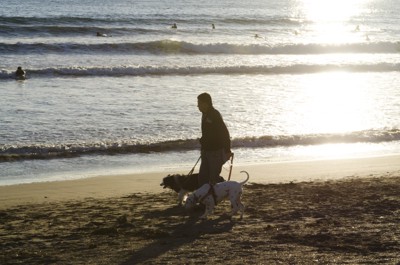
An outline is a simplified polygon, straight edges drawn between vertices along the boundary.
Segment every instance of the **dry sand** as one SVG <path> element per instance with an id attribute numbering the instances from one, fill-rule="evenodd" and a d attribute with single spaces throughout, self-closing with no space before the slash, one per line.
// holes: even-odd
<path id="1" fill-rule="evenodd" d="M 247 207 L 243 220 L 228 218 L 229 205 L 227 201 L 217 206 L 215 214 L 207 221 L 197 220 L 202 211 L 186 212 L 176 205 L 177 195 L 171 191 L 161 189 L 159 183 L 166 174 L 180 172 L 161 172 L 135 175 L 109 176 L 72 181 L 18 185 L 0 187 L 0 264 L 216 264 L 400 264 L 400 156 L 388 156 L 360 159 L 300 162 L 234 166 L 233 180 L 240 180 L 245 177 L 238 172 L 244 168 L 250 173 L 252 183 L 245 186 L 243 200 Z"/>

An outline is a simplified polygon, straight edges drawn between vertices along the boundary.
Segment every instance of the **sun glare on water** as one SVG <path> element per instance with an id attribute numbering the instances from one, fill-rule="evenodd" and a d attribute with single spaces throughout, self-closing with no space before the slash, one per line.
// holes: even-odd
<path id="1" fill-rule="evenodd" d="M 360 79 L 352 79 L 351 74 L 345 73 L 328 73 L 316 75 L 312 78 L 305 80 L 302 86 L 304 86 L 303 91 L 305 99 L 302 111 L 307 114 L 305 125 L 313 131 L 327 133 L 337 133 L 360 130 L 363 128 L 363 120 L 366 101 L 366 94 Z"/>
<path id="2" fill-rule="evenodd" d="M 297 110 L 303 113 L 301 121 L 304 131 L 308 133 L 337 134 L 363 130 L 367 119 L 366 115 L 370 101 L 365 81 L 355 76 L 351 73 L 341 72 L 331 72 L 312 75 L 303 79 L 300 85 L 303 100 Z M 364 26 L 357 23 L 363 12 L 366 12 L 368 0 L 297 0 L 297 10 L 305 20 L 302 37 L 302 41 L 308 43 L 317 43 L 331 45 L 364 41 L 361 32 Z M 302 150 L 316 157 L 321 156 L 338 157 L 351 155 L 354 151 L 354 145 L 342 144 L 326 144 Z"/>
<path id="3" fill-rule="evenodd" d="M 341 43 L 351 41 L 358 36 L 353 33 L 359 30 L 359 25 L 353 25 L 348 22 L 354 17 L 356 17 L 365 11 L 363 4 L 367 2 L 364 0 L 301 0 L 298 7 L 300 11 L 308 21 L 312 23 L 311 29 L 312 35 L 311 40 L 317 41 L 323 43 Z"/>
<path id="4" fill-rule="evenodd" d="M 365 124 L 368 124 L 370 109 L 374 107 L 368 87 L 367 81 L 360 77 L 354 77 L 352 73 L 340 72 L 332 72 L 328 73 L 320 73 L 306 77 L 299 83 L 302 100 L 297 107 L 297 111 L 301 114 L 298 121 L 305 134 L 347 134 L 353 132 L 362 131 L 366 129 Z M 355 153 L 354 145 L 350 144 L 323 144 L 325 145 L 315 146 L 311 148 L 307 148 L 309 155 L 316 157 L 320 154 L 320 157 L 335 157 L 348 156 Z M 357 149 L 364 148 L 370 148 L 370 146 L 357 146 Z"/>
<path id="5" fill-rule="evenodd" d="M 317 22 L 320 21 L 343 21 L 355 15 L 358 15 L 361 7 L 362 7 L 362 3 L 367 2 L 364 0 L 302 0 L 304 11 L 309 19 Z"/>

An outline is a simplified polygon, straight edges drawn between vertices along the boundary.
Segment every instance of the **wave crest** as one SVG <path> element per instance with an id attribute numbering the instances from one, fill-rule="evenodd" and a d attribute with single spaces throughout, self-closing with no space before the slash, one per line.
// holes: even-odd
<path id="1" fill-rule="evenodd" d="M 186 54 L 190 55 L 209 54 L 228 54 L 251 55 L 269 54 L 273 55 L 284 54 L 291 54 L 296 55 L 340 53 L 400 53 L 400 42 L 393 42 L 359 43 L 330 45 L 320 44 L 296 44 L 271 46 L 267 43 L 263 44 L 249 44 L 245 45 L 226 43 L 209 43 L 201 44 L 182 41 L 168 40 L 157 40 L 159 41 L 140 42 L 87 44 L 81 43 L 12 43 L 0 43 L 0 54 L 8 54 L 12 53 L 17 54 L 42 53 L 62 53 L 66 52 L 73 53 L 85 53 L 90 54 L 103 53 L 123 53 L 127 52 L 131 53 L 166 54 Z"/>
<path id="2" fill-rule="evenodd" d="M 385 72 L 400 71 L 400 64 L 384 63 L 376 64 L 345 64 L 341 65 L 335 64 L 318 65 L 302 64 L 298 64 L 286 66 L 268 66 L 264 65 L 256 66 L 247 66 L 243 65 L 235 66 L 222 66 L 218 67 L 204 66 L 173 67 L 161 66 L 156 67 L 150 66 L 132 66 L 110 67 L 93 67 L 89 68 L 81 67 L 50 68 L 40 69 L 25 69 L 27 73 L 27 78 L 33 78 L 37 77 L 41 78 L 62 77 L 93 77 L 97 76 L 102 77 L 141 76 L 185 75 L 228 74 L 230 75 L 239 74 L 262 74 L 266 75 L 289 74 L 301 74 L 322 72 L 331 71 L 373 72 Z M 14 71 L 4 70 L 0 70 L 0 80 L 4 80 L 14 78 Z"/>
<path id="3" fill-rule="evenodd" d="M 0 148 L 0 162 L 23 160 L 42 159 L 65 158 L 75 157 L 85 155 L 93 155 L 100 154 L 105 155 L 162 152 L 182 151 L 199 149 L 199 143 L 197 139 L 185 139 L 181 140 L 174 140 L 151 143 L 139 143 L 121 142 L 82 144 L 39 145 L 23 146 L 4 146 Z M 362 131 L 340 134 L 324 134 L 292 135 L 249 137 L 236 138 L 232 140 L 232 148 L 266 148 L 316 145 L 334 143 L 356 143 L 361 142 L 370 143 L 374 143 L 396 141 L 400 141 L 400 129 L 391 129 L 389 130 L 372 130 Z"/>

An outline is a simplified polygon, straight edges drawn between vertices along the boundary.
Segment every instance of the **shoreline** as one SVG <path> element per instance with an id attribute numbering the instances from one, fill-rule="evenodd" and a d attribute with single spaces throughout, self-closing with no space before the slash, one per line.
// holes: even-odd
<path id="1" fill-rule="evenodd" d="M 158 193 L 163 191 L 159 184 L 166 175 L 175 173 L 184 174 L 188 173 L 180 169 L 175 170 L 170 168 L 168 170 L 153 172 L 100 176 L 74 180 L 35 183 L 0 186 L 0 209 L 26 204 L 39 203 L 48 203 L 58 201 L 79 200 L 87 198 L 103 198 L 123 196 L 135 193 Z M 269 162 L 254 164 L 234 164 L 231 180 L 240 180 L 245 177 L 239 171 L 246 170 L 250 175 L 250 183 L 257 183 L 262 184 L 332 180 L 353 177 L 377 177 L 400 172 L 400 154 L 393 155 L 369 157 L 304 161 L 274 162 Z M 223 170 L 221 174 L 226 180 L 228 177 L 228 170 Z"/>

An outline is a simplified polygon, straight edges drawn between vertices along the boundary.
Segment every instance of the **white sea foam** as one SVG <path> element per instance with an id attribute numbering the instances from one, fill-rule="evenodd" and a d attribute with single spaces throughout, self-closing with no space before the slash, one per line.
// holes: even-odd
<path id="1" fill-rule="evenodd" d="M 62 43 L 0 43 L 0 53 L 9 54 L 50 53 L 69 53 L 73 54 L 78 53 L 102 54 L 109 53 L 135 53 L 139 54 L 143 53 L 158 54 L 185 54 L 190 55 L 213 54 L 247 54 L 251 55 L 264 54 L 281 55 L 300 54 L 304 55 L 311 54 L 348 53 L 356 54 L 359 53 L 400 53 L 400 42 L 380 42 L 366 43 L 362 42 L 358 43 L 342 44 L 296 44 L 276 45 L 272 46 L 268 44 L 248 44 L 244 45 L 227 43 L 194 43 L 182 41 L 168 40 L 159 40 L 159 41 L 124 43 L 114 42 L 90 44 L 74 42 Z"/>
<path id="2" fill-rule="evenodd" d="M 22 160 L 63 158 L 78 157 L 83 155 L 96 154 L 108 155 L 117 154 L 131 154 L 157 152 L 186 151 L 198 150 L 200 146 L 197 139 L 188 139 L 184 140 L 179 140 L 147 143 L 127 142 L 106 142 L 92 143 L 49 145 L 39 145 L 23 146 L 19 145 L 11 146 L 0 146 L 0 162 Z M 300 135 L 265 136 L 237 138 L 232 139 L 232 148 L 269 148 L 297 146 L 344 143 L 378 143 L 396 141 L 400 141 L 400 129 L 381 130 L 374 130 L 337 134 L 322 134 Z"/>
<path id="3" fill-rule="evenodd" d="M 129 66 L 117 67 L 93 67 L 89 68 L 83 67 L 56 68 L 36 69 L 29 69 L 29 78 L 42 78 L 65 77 L 109 77 L 132 76 L 155 76 L 186 75 L 207 75 L 211 74 L 232 75 L 241 75 L 245 74 L 252 75 L 257 74 L 268 75 L 291 74 L 302 74 L 335 71 L 368 72 L 396 72 L 400 71 L 400 64 L 384 63 L 376 64 L 356 64 L 352 65 L 342 64 L 324 64 L 320 65 L 310 64 L 299 64 L 284 66 L 247 66 L 243 65 L 235 66 L 215 66 L 203 67 L 199 66 L 177 67 L 158 66 L 136 67 Z M 0 79 L 9 80 L 14 78 L 14 71 L 1 70 L 0 75 Z"/>

